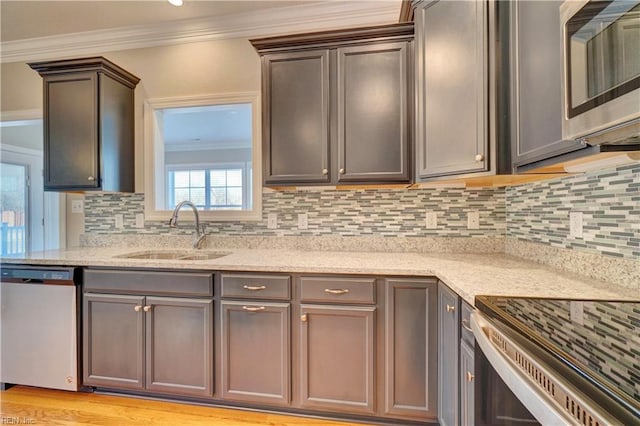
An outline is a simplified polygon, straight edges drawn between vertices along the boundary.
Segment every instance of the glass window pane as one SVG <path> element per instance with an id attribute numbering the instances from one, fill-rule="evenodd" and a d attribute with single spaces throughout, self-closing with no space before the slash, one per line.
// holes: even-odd
<path id="1" fill-rule="evenodd" d="M 210 183 L 212 187 L 222 187 L 226 186 L 226 170 L 222 169 L 218 169 L 216 170 L 211 170 L 210 173 Z"/>
<path id="2" fill-rule="evenodd" d="M 190 179 L 190 175 L 189 171 L 175 171 L 174 174 L 174 187 L 179 188 L 184 188 L 189 187 Z"/>
<path id="3" fill-rule="evenodd" d="M 240 187 L 235 187 L 231 188 L 227 188 L 227 201 L 229 205 L 237 205 L 241 206 L 242 204 L 242 188 Z"/>
<path id="4" fill-rule="evenodd" d="M 226 203 L 226 189 L 224 188 L 213 188 L 211 192 L 211 205 L 225 205 Z"/>
<path id="5" fill-rule="evenodd" d="M 203 207 L 204 209 L 205 203 L 205 189 L 203 188 L 192 188 L 190 194 L 190 201 L 197 205 L 199 207 Z"/>
<path id="6" fill-rule="evenodd" d="M 200 187 L 204 188 L 205 184 L 205 171 L 203 170 L 194 170 L 190 172 L 190 186 L 193 187 Z"/>
<path id="7" fill-rule="evenodd" d="M 26 183 L 26 166 L 2 163 L 0 168 L 1 172 L 1 184 L 0 188 L 1 196 L 0 209 L 1 207 L 0 240 L 1 252 L 2 256 L 15 255 L 26 253 L 26 204 L 27 200 Z"/>
<path id="8" fill-rule="evenodd" d="M 175 203 L 173 207 L 182 201 L 187 200 L 188 200 L 190 195 L 189 193 L 189 189 L 187 188 L 176 188 L 174 191 L 174 195 Z"/>
<path id="9" fill-rule="evenodd" d="M 236 186 L 241 187 L 242 185 L 242 169 L 231 169 L 227 170 L 227 185 L 230 186 Z"/>

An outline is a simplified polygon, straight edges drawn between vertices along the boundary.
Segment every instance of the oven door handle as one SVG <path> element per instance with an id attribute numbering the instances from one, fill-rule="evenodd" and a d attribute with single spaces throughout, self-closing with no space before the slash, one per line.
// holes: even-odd
<path id="1" fill-rule="evenodd" d="M 571 424 L 575 422 L 563 413 L 556 403 L 542 393 L 530 379 L 520 372 L 514 364 L 494 346 L 487 334 L 489 330 L 498 331 L 476 310 L 471 315 L 471 324 L 476 342 L 491 365 L 513 393 L 539 422 L 544 425 L 559 424 Z M 502 338 L 508 340 L 510 344 L 515 346 L 512 340 L 498 332 Z"/>

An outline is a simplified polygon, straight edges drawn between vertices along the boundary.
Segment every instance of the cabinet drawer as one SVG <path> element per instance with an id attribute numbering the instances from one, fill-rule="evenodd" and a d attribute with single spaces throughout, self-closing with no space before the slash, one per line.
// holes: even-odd
<path id="1" fill-rule="evenodd" d="M 166 295 L 177 296 L 213 297 L 213 275 L 209 273 L 169 272 L 147 271 L 111 270 L 88 269 L 84 270 L 84 291 L 125 294 Z"/>
<path id="2" fill-rule="evenodd" d="M 291 296 L 290 276 L 286 275 L 269 275 L 247 274 L 222 274 L 221 279 L 222 297 L 262 299 L 275 299 L 288 300 Z"/>
<path id="3" fill-rule="evenodd" d="M 300 277 L 300 297 L 302 302 L 323 302 L 369 304 L 375 304 L 375 278 L 353 278 L 331 277 Z"/>
<path id="4" fill-rule="evenodd" d="M 471 329 L 470 320 L 470 316 L 474 309 L 472 306 L 463 301 L 461 309 L 461 339 L 466 342 L 473 348 L 474 342 L 474 337 L 473 333 Z"/>

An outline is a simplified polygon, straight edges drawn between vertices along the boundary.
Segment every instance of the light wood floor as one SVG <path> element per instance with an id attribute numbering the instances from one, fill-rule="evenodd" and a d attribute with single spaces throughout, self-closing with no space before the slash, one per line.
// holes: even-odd
<path id="1" fill-rule="evenodd" d="M 21 386 L 16 386 L 4 391 L 0 391 L 0 424 L 69 425 L 186 425 L 245 426 L 249 425 L 294 426 L 322 426 L 326 425 L 343 426 L 357 426 L 353 423 L 345 423 L 283 415 L 229 409 L 225 409 L 116 396 L 69 392 Z"/>

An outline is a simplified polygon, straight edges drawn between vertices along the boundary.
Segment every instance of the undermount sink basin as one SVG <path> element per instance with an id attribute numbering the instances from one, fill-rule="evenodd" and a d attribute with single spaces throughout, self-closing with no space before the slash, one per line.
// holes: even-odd
<path id="1" fill-rule="evenodd" d="M 189 251 L 172 251 L 151 250 L 147 251 L 143 251 L 124 254 L 114 257 L 132 259 L 166 260 L 208 260 L 220 258 L 230 254 L 229 252 L 210 252 L 205 251 L 201 252 Z"/>

